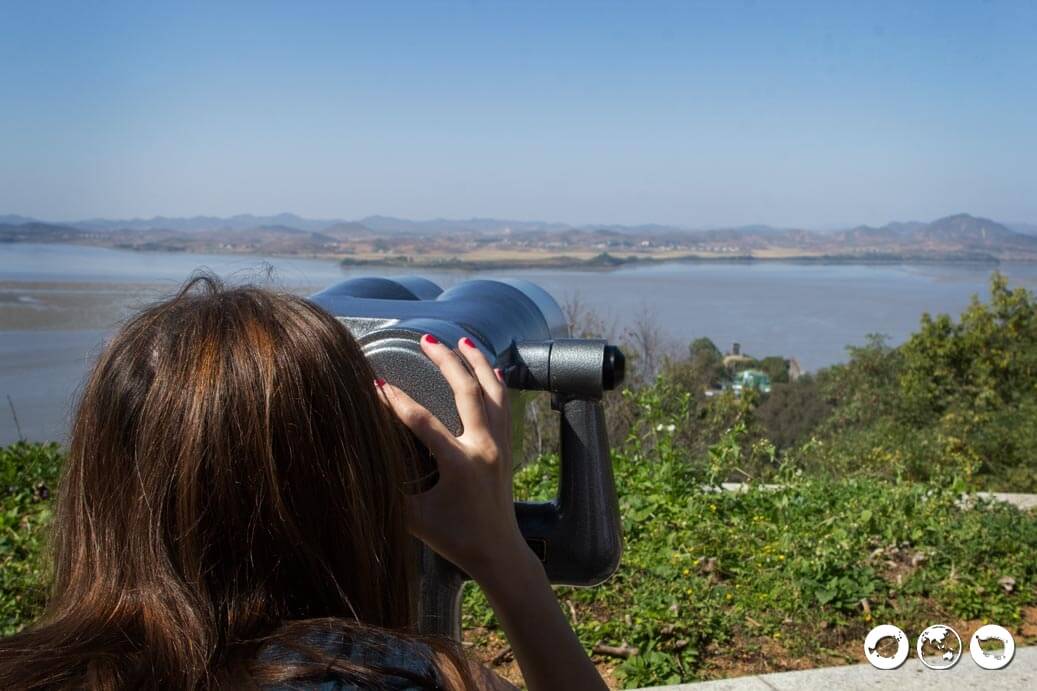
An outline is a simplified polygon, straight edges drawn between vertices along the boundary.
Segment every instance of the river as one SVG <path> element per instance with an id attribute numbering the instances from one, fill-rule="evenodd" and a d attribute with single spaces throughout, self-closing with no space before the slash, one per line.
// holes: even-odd
<path id="1" fill-rule="evenodd" d="M 539 284 L 560 301 L 578 300 L 602 316 L 616 335 L 644 315 L 657 322 L 673 350 L 683 350 L 694 337 L 707 336 L 724 350 L 737 340 L 747 354 L 795 357 L 806 371 L 845 360 L 847 344 L 861 344 L 869 333 L 882 333 L 898 344 L 916 329 L 922 312 L 959 314 L 974 294 L 985 295 L 993 266 L 986 264 L 830 264 L 766 262 L 726 263 L 701 262 L 632 266 L 601 272 L 531 269 L 500 272 L 421 271 L 422 275 L 446 287 L 470 277 L 519 277 Z M 0 244 L 0 444 L 11 443 L 20 435 L 34 440 L 65 439 L 69 413 L 84 375 L 107 334 L 138 307 L 173 290 L 196 269 L 205 268 L 232 281 L 253 281 L 305 294 L 353 276 L 412 273 L 394 269 L 342 268 L 332 260 L 126 251 L 73 245 Z M 1014 284 L 1037 290 L 1037 265 L 1004 263 L 997 267 Z"/>

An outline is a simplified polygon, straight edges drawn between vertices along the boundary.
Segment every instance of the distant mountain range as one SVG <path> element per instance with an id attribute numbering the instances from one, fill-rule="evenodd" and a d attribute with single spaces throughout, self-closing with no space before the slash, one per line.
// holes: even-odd
<path id="1" fill-rule="evenodd" d="M 89 231 L 164 231 L 197 232 L 247 230 L 264 227 L 280 227 L 315 232 L 323 232 L 336 227 L 351 227 L 363 231 L 387 234 L 395 233 L 421 235 L 455 232 L 500 232 L 510 229 L 517 232 L 547 232 L 568 230 L 573 227 L 565 224 L 536 221 L 514 221 L 486 218 L 413 220 L 384 216 L 371 216 L 355 221 L 336 219 L 308 219 L 288 212 L 270 216 L 243 214 L 227 217 L 200 216 L 188 217 L 155 217 L 147 219 L 91 219 L 47 224 Z M 0 225 L 17 225 L 43 222 L 36 219 L 17 215 L 0 215 Z"/>
<path id="2" fill-rule="evenodd" d="M 241 252 L 338 256 L 357 263 L 404 263 L 413 265 L 455 262 L 466 257 L 474 261 L 539 265 L 567 258 L 577 261 L 593 259 L 601 266 L 618 262 L 686 258 L 776 258 L 896 260 L 900 259 L 1013 260 L 1037 261 L 1037 224 L 1006 224 L 962 213 L 928 222 L 909 221 L 825 231 L 757 225 L 709 229 L 695 229 L 655 224 L 633 225 L 596 224 L 577 226 L 557 222 L 508 220 L 488 218 L 412 220 L 374 215 L 357 220 L 308 219 L 288 212 L 270 216 L 244 214 L 232 216 L 156 217 L 148 219 L 93 219 L 56 223 L 15 215 L 0 215 L 0 242 L 79 243 L 144 250 Z"/>
<path id="3" fill-rule="evenodd" d="M 375 215 L 356 220 L 304 218 L 291 212 L 267 216 L 242 214 L 226 217 L 207 216 L 118 219 L 95 218 L 82 220 L 55 222 L 12 214 L 0 215 L 0 226 L 40 224 L 92 231 L 151 231 L 155 230 L 189 232 L 248 230 L 265 227 L 278 227 L 313 232 L 345 228 L 384 234 L 426 235 L 462 232 L 486 233 L 515 232 L 561 232 L 569 230 L 598 230 L 633 235 L 660 235 L 676 233 L 728 232 L 743 235 L 774 235 L 810 229 L 779 228 L 762 224 L 707 229 L 661 224 L 624 225 L 614 224 L 573 225 L 559 222 L 523 221 L 489 218 L 412 220 L 388 216 Z M 867 226 L 858 226 L 850 231 L 884 230 L 898 236 L 931 224 L 911 221 L 890 223 L 877 229 Z M 1017 223 L 994 224 L 1025 235 L 1037 235 L 1037 223 Z M 959 218 L 965 223 L 972 217 L 967 214 L 958 214 L 936 222 Z M 847 232 L 837 230 L 812 232 Z"/>

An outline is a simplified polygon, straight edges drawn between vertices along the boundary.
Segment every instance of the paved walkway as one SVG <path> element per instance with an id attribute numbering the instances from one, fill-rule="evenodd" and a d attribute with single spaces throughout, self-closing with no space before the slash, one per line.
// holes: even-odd
<path id="1" fill-rule="evenodd" d="M 993 499 L 1011 504 L 1023 510 L 1037 508 L 1037 494 L 994 492 L 977 492 L 976 496 L 988 499 Z M 749 484 L 732 482 L 730 483 L 721 483 L 720 487 L 725 491 L 732 492 L 744 492 L 748 490 Z M 766 483 L 759 486 L 765 489 L 772 490 L 779 489 L 783 485 Z M 964 500 L 969 495 L 963 495 Z"/>
<path id="2" fill-rule="evenodd" d="M 973 663 L 966 650 L 954 668 L 944 671 L 929 670 L 913 657 L 897 670 L 881 671 L 867 664 L 768 674 L 672 686 L 650 687 L 656 691 L 870 691 L 878 690 L 909 691 L 931 690 L 952 691 L 974 689 L 985 691 L 1031 691 L 1037 688 L 1037 647 L 1018 648 L 1010 665 L 1002 670 L 985 671 Z"/>
<path id="3" fill-rule="evenodd" d="M 1037 507 L 1037 494 L 1010 493 L 996 492 L 998 493 L 978 492 L 978 496 L 987 497 L 1006 502 L 1012 504 L 1021 509 L 1028 510 Z"/>

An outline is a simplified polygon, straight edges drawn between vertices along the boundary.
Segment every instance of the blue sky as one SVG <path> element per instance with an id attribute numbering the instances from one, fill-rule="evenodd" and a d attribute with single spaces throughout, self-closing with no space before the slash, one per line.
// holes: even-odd
<path id="1" fill-rule="evenodd" d="M 618 2 L 124 3 L 6 3 L 0 7 L 0 211 L 57 220 L 92 217 L 294 212 L 313 217 L 355 218 L 378 213 L 416 218 L 488 216 L 587 223 L 672 223 L 696 227 L 758 223 L 814 227 L 931 218 L 964 211 L 1008 221 L 1037 222 L 1037 2 Z"/>

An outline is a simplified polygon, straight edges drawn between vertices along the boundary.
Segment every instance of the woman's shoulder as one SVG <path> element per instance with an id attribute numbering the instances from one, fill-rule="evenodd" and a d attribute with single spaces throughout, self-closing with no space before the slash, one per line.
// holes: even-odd
<path id="1" fill-rule="evenodd" d="M 266 691 L 283 691 L 302 689 L 318 689 L 322 691 L 349 691 L 372 688 L 386 689 L 392 691 L 407 691 L 445 688 L 437 664 L 438 656 L 429 644 L 419 640 L 378 630 L 339 629 L 310 631 L 295 640 L 271 642 L 259 651 L 259 661 L 267 665 L 295 667 L 301 670 L 323 670 L 318 679 L 311 673 L 305 676 L 313 681 L 302 683 L 295 681 L 265 686 Z"/>

